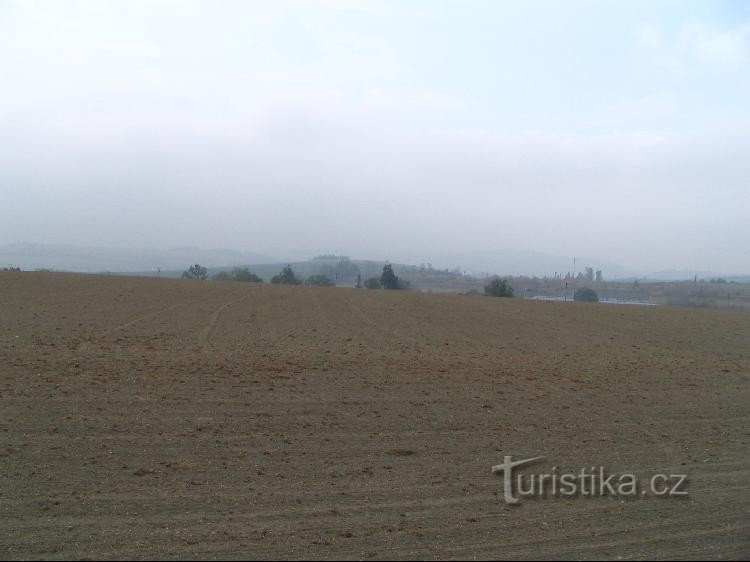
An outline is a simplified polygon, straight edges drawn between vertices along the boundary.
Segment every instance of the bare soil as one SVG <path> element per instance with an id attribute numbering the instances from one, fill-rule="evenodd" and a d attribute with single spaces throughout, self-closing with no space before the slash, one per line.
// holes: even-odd
<path id="1" fill-rule="evenodd" d="M 0 273 L 0 558 L 55 559 L 188 558 L 538 558 L 681 558 L 750 558 L 750 314 L 736 311 L 540 302 L 451 295 L 38 273 Z M 504 457 L 546 457 L 533 471 L 603 466 L 612 472 L 689 474 L 688 498 L 529 498 L 517 507 L 503 503 L 503 479 L 490 472 Z"/>

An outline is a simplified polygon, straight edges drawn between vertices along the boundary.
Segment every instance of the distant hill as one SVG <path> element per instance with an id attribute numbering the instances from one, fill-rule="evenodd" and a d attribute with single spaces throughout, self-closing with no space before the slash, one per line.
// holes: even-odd
<path id="1" fill-rule="evenodd" d="M 556 273 L 563 275 L 573 271 L 572 259 L 540 253 L 499 249 L 495 252 L 480 253 L 469 251 L 462 255 L 443 255 L 432 264 L 423 262 L 416 266 L 416 260 L 406 258 L 390 260 L 397 272 L 409 276 L 417 276 L 423 280 L 437 276 L 445 277 L 446 271 L 455 276 L 460 272 L 469 274 L 477 278 L 483 278 L 488 275 L 517 276 L 552 276 Z M 326 264 L 334 264 L 346 257 L 331 254 L 318 256 L 309 260 L 285 261 L 272 261 L 252 265 L 253 272 L 267 279 L 279 272 L 288 262 L 302 277 L 321 273 L 320 268 Z M 602 270 L 605 278 L 610 279 L 627 275 L 627 270 L 618 264 L 587 257 L 578 257 L 576 261 L 576 271 L 581 272 L 586 267 Z M 363 278 L 379 275 L 385 260 L 350 259 L 361 268 Z M 168 272 L 166 276 L 180 276 L 187 264 L 178 271 Z M 213 273 L 228 268 L 224 267 L 216 267 Z"/>
<path id="2" fill-rule="evenodd" d="M 208 268 L 211 275 L 238 266 L 250 267 L 253 272 L 268 280 L 278 272 L 289 263 L 301 278 L 328 272 L 346 257 L 332 254 L 321 255 L 308 260 L 286 261 L 253 252 L 238 251 L 230 249 L 205 249 L 193 246 L 176 247 L 169 249 L 132 249 L 56 244 L 17 243 L 0 246 L 0 268 L 12 266 L 28 270 L 41 269 L 93 273 L 112 273 L 145 276 L 156 275 L 159 267 L 163 277 L 179 277 L 190 264 L 199 263 Z M 429 264 L 409 265 L 406 259 L 392 261 L 397 274 L 402 275 L 416 286 L 428 290 L 470 290 L 480 286 L 479 280 L 489 275 L 550 277 L 572 271 L 572 259 L 540 253 L 500 249 L 495 252 L 467 252 L 462 255 L 442 255 L 439 267 Z M 618 264 L 585 257 L 577 257 L 576 270 L 580 273 L 586 266 L 603 270 L 605 280 L 615 281 L 692 281 L 697 273 L 698 280 L 724 279 L 728 281 L 749 282 L 750 275 L 728 275 L 710 271 L 666 270 L 644 275 L 634 275 Z M 380 275 L 385 260 L 351 259 L 352 263 L 358 267 L 363 279 Z M 350 284 L 357 279 L 355 274 L 339 276 L 338 284 Z M 472 274 L 473 280 L 461 273 Z"/>
<path id="3" fill-rule="evenodd" d="M 13 266 L 28 270 L 39 269 L 49 269 L 80 272 L 110 272 L 114 273 L 137 272 L 155 274 L 158 268 L 165 270 L 183 270 L 188 264 L 197 263 L 212 267 L 243 264 L 266 263 L 275 260 L 271 257 L 251 252 L 243 252 L 226 249 L 203 249 L 196 247 L 181 247 L 169 249 L 131 249 L 49 244 L 19 243 L 0 246 L 0 267 Z"/>

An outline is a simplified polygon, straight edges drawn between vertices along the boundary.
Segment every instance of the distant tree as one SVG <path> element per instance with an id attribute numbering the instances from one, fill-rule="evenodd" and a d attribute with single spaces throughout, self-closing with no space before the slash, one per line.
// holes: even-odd
<path id="1" fill-rule="evenodd" d="M 192 265 L 186 270 L 182 273 L 182 278 L 189 279 L 204 280 L 208 278 L 208 273 L 207 269 L 199 264 Z"/>
<path id="2" fill-rule="evenodd" d="M 380 280 L 381 285 L 385 289 L 392 290 L 396 290 L 400 288 L 399 283 L 399 278 L 394 274 L 393 268 L 391 264 L 385 264 L 383 268 L 382 274 Z"/>
<path id="3" fill-rule="evenodd" d="M 231 274 L 233 280 L 241 282 L 245 282 L 262 283 L 264 280 L 254 273 L 250 272 L 248 268 L 234 268 Z"/>
<path id="4" fill-rule="evenodd" d="M 287 265 L 280 273 L 272 278 L 271 281 L 272 284 L 281 284 L 298 285 L 302 283 L 297 277 L 294 272 L 290 265 Z"/>
<path id="5" fill-rule="evenodd" d="M 494 277 L 484 288 L 485 295 L 496 297 L 503 297 L 512 298 L 514 294 L 512 286 L 508 283 L 507 279 L 502 279 L 498 277 Z"/>
<path id="6" fill-rule="evenodd" d="M 574 294 L 574 301 L 589 302 L 599 302 L 599 298 L 597 292 L 589 287 L 583 287 L 576 290 Z"/>
<path id="7" fill-rule="evenodd" d="M 374 277 L 367 279 L 364 284 L 364 286 L 368 289 L 381 289 L 382 287 L 381 281 L 378 277 Z"/>
<path id="8" fill-rule="evenodd" d="M 313 275 L 308 277 L 305 281 L 305 285 L 312 286 L 335 286 L 334 281 L 329 277 L 325 275 Z"/>
<path id="9" fill-rule="evenodd" d="M 247 282 L 262 283 L 264 280 L 255 274 L 250 272 L 248 268 L 242 268 L 236 267 L 231 272 L 223 271 L 219 272 L 212 277 L 213 280 L 220 281 L 228 281 Z"/>

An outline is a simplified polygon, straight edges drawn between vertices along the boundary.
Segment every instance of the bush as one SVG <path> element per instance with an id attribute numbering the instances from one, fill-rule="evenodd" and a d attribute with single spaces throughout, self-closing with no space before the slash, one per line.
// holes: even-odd
<path id="1" fill-rule="evenodd" d="M 334 281 L 325 275 L 313 275 L 308 277 L 305 281 L 305 285 L 312 286 L 335 286 Z"/>
<path id="2" fill-rule="evenodd" d="M 182 273 L 182 278 L 189 279 L 204 280 L 208 278 L 208 273 L 207 269 L 199 264 L 192 265 L 186 270 Z"/>
<path id="3" fill-rule="evenodd" d="M 302 283 L 297 277 L 293 271 L 290 265 L 287 265 L 280 273 L 272 278 L 271 281 L 272 284 L 279 284 L 298 285 Z"/>
<path id="4" fill-rule="evenodd" d="M 500 297 L 512 298 L 514 295 L 513 289 L 506 279 L 501 279 L 495 276 L 489 284 L 484 287 L 485 296 Z"/>
<path id="5" fill-rule="evenodd" d="M 262 283 L 263 279 L 256 275 L 250 272 L 248 268 L 235 268 L 230 272 L 222 271 L 214 275 L 211 279 L 218 281 L 228 281 L 247 282 Z"/>
<path id="6" fill-rule="evenodd" d="M 248 268 L 234 268 L 231 274 L 232 279 L 239 282 L 245 282 L 262 283 L 264 280 L 257 275 L 250 272 Z"/>
<path id="7" fill-rule="evenodd" d="M 381 289 L 382 287 L 380 279 L 376 277 L 372 277 L 372 278 L 367 279 L 364 284 L 364 286 L 368 289 Z"/>
<path id="8" fill-rule="evenodd" d="M 574 294 L 574 301 L 589 302 L 599 302 L 599 298 L 597 292 L 589 287 L 583 287 L 576 290 Z"/>

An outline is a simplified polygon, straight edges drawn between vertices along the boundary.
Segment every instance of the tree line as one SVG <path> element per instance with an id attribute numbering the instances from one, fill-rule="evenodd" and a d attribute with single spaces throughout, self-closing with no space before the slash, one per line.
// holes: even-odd
<path id="1" fill-rule="evenodd" d="M 334 269 L 332 267 L 329 275 L 328 269 L 323 273 L 311 275 L 304 280 L 295 273 L 291 265 L 287 265 L 277 274 L 270 279 L 270 284 L 320 286 L 336 286 Z M 387 263 L 383 266 L 381 275 L 362 280 L 361 275 L 357 275 L 356 288 L 395 290 L 409 290 L 411 286 L 408 280 L 402 279 L 397 276 L 391 264 Z M 263 279 L 245 267 L 236 267 L 229 271 L 221 271 L 210 277 L 213 281 L 225 281 L 264 283 Z M 484 288 L 484 295 L 494 297 L 514 298 L 514 291 L 508 280 L 494 276 Z M 203 280 L 209 279 L 208 268 L 195 263 L 183 272 L 182 277 L 186 279 Z M 595 294 L 588 293 L 589 289 L 576 295 L 576 300 L 598 300 Z"/>
<path id="2" fill-rule="evenodd" d="M 270 284 L 321 286 L 335 286 L 335 282 L 331 275 L 324 273 L 312 275 L 303 280 L 294 271 L 291 265 L 287 265 L 276 275 L 271 278 Z M 404 290 L 410 288 L 408 281 L 400 279 L 395 273 L 391 264 L 385 264 L 380 277 L 372 277 L 363 282 L 358 274 L 356 288 L 364 287 L 370 289 Z M 213 281 L 226 281 L 264 283 L 263 279 L 246 268 L 242 267 L 236 267 L 229 271 L 221 271 L 210 277 Z M 195 264 L 188 267 L 182 274 L 182 279 L 203 280 L 209 279 L 208 269 L 200 264 Z"/>

